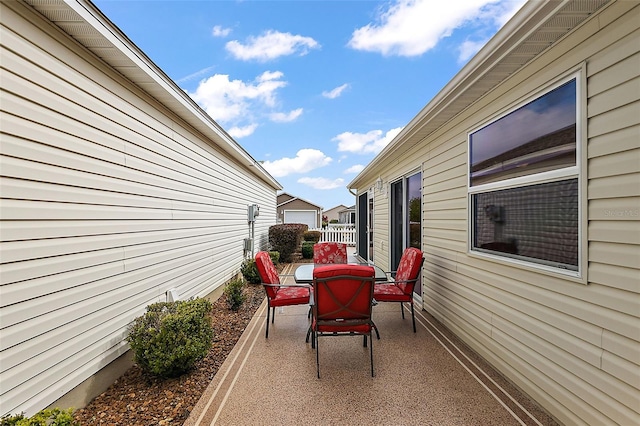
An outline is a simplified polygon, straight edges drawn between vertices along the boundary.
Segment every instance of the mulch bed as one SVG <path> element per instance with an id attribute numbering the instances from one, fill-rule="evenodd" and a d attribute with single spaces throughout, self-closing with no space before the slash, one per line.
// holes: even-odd
<path id="1" fill-rule="evenodd" d="M 182 425 L 240 337 L 265 297 L 262 285 L 248 284 L 244 290 L 247 297 L 241 308 L 235 312 L 229 309 L 224 294 L 213 303 L 214 343 L 207 356 L 197 364 L 196 368 L 189 373 L 174 379 L 159 379 L 144 373 L 139 367 L 134 365 L 105 391 L 84 408 L 75 411 L 74 418 L 82 425 Z"/>

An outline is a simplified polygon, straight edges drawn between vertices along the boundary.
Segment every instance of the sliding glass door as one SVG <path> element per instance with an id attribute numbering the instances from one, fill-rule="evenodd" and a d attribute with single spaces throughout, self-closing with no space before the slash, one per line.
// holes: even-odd
<path id="1" fill-rule="evenodd" d="M 391 184 L 390 228 L 391 236 L 391 264 L 392 270 L 396 270 L 403 252 L 406 247 L 415 247 L 421 249 L 421 173 L 419 172 L 399 179 Z M 420 280 L 413 291 L 421 296 L 421 287 Z"/>
<path id="2" fill-rule="evenodd" d="M 368 192 L 358 196 L 357 207 L 358 214 L 357 217 L 357 249 L 358 255 L 367 261 L 373 261 L 373 199 Z"/>

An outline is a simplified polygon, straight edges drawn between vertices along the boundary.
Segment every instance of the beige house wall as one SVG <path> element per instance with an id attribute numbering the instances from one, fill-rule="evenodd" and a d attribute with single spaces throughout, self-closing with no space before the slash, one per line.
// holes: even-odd
<path id="1" fill-rule="evenodd" d="M 121 356 L 128 348 L 125 339 L 128 324 L 152 303 L 166 300 L 166 290 L 176 289 L 180 299 L 209 295 L 238 273 L 245 254 L 242 240 L 252 235 L 246 212 L 249 204 L 261 205 L 255 228 L 256 248 L 266 247 L 269 227 L 276 222 L 276 193 L 280 185 L 237 160 L 163 104 L 119 74 L 22 2 L 1 2 L 0 9 L 1 64 L 1 175 L 0 374 L 0 415 L 25 411 L 28 415 L 47 406 Z M 156 90 L 156 96 L 173 97 L 169 91 Z"/>
<path id="2" fill-rule="evenodd" d="M 379 175 L 385 184 L 381 192 L 374 188 L 375 213 L 374 263 L 389 266 L 389 182 L 419 167 L 422 171 L 422 235 L 425 258 L 423 273 L 423 306 L 564 424 L 639 424 L 640 418 L 640 3 L 619 0 L 603 8 L 552 47 L 424 139 L 407 138 L 401 148 L 391 152 L 358 183 L 358 193 L 373 188 Z M 469 219 L 467 185 L 468 133 L 541 90 L 560 77 L 573 72 L 579 72 L 582 86 L 581 192 L 582 234 L 580 243 L 583 255 L 582 276 L 577 278 L 469 252 Z"/>

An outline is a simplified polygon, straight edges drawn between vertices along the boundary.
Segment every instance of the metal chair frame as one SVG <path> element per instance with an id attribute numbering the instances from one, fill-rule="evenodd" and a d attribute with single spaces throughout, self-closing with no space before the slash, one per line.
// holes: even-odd
<path id="1" fill-rule="evenodd" d="M 319 350 L 319 337 L 326 336 L 363 335 L 363 347 L 369 346 L 371 371 L 371 377 L 375 377 L 373 357 L 373 343 L 372 332 L 375 328 L 372 318 L 372 303 L 375 275 L 371 267 L 371 276 L 360 276 L 347 274 L 320 278 L 314 276 L 313 288 L 315 300 L 313 307 L 312 338 L 312 346 L 316 351 L 317 377 L 320 378 Z M 332 288 L 335 285 L 341 285 L 340 281 L 359 281 L 359 285 L 348 300 L 340 300 Z M 325 313 L 322 306 L 318 306 L 318 301 L 324 294 L 328 295 L 334 306 L 331 310 Z M 363 297 L 367 297 L 369 301 L 367 310 L 354 309 L 353 305 Z M 322 331 L 323 328 L 328 328 L 332 331 Z M 361 331 L 363 325 L 366 332 Z M 368 345 L 368 340 L 372 341 Z"/>

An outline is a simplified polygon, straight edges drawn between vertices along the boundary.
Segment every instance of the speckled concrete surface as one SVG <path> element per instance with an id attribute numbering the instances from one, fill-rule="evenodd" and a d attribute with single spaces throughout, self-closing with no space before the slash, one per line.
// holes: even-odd
<path id="1" fill-rule="evenodd" d="M 404 321 L 397 303 L 381 303 L 374 307 L 374 319 L 382 339 L 373 341 L 375 377 L 371 378 L 368 348 L 363 348 L 361 336 L 324 337 L 319 340 L 321 379 L 316 378 L 316 353 L 304 340 L 309 323 L 306 306 L 288 307 L 276 315 L 275 324 L 271 325 L 268 339 L 264 338 L 265 301 L 184 425 L 326 425 L 330 424 L 351 425 L 557 425 L 552 419 L 504 380 L 482 360 L 468 350 L 424 311 L 416 311 L 417 333 L 412 332 L 410 310 L 406 311 Z"/>

